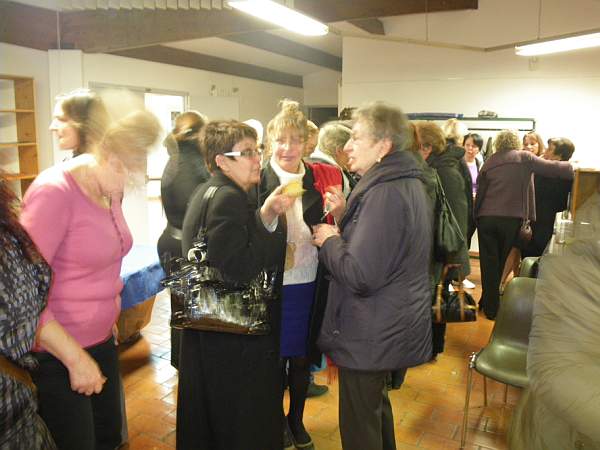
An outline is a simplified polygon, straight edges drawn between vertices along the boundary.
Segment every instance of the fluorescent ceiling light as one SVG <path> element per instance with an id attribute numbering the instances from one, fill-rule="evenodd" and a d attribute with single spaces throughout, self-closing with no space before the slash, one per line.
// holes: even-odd
<path id="1" fill-rule="evenodd" d="M 328 27 L 325 25 L 307 16 L 273 1 L 269 0 L 229 0 L 229 5 L 234 8 L 297 33 L 310 36 L 319 36 L 328 34 Z"/>
<path id="2" fill-rule="evenodd" d="M 515 54 L 522 56 L 532 56 L 569 51 L 600 46 L 600 33 L 594 33 L 577 36 L 551 40 L 547 41 L 534 43 L 515 47 Z"/>

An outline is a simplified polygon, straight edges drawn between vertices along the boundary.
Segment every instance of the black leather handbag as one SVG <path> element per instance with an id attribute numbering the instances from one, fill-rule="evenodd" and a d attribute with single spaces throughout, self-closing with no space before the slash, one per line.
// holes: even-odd
<path id="1" fill-rule="evenodd" d="M 270 323 L 269 304 L 274 298 L 276 271 L 263 270 L 249 282 L 243 284 L 224 278 L 217 268 L 211 267 L 207 257 L 206 216 L 209 202 L 219 187 L 210 186 L 204 195 L 200 213 L 200 230 L 189 251 L 186 258 L 178 258 L 171 262 L 170 275 L 162 281 L 163 286 L 171 288 L 172 295 L 172 309 L 170 325 L 174 328 L 253 335 L 262 335 L 269 334 L 271 330 Z"/>
<path id="2" fill-rule="evenodd" d="M 472 296 L 464 291 L 463 282 L 463 278 L 461 275 L 457 284 L 454 284 L 454 292 L 449 292 L 448 287 L 450 283 L 446 280 L 449 267 L 445 266 L 443 270 L 442 275 L 436 289 L 432 311 L 432 320 L 434 323 L 465 322 L 476 321 L 477 317 L 477 306 Z"/>
<path id="3" fill-rule="evenodd" d="M 434 212 L 434 256 L 437 261 L 444 263 L 448 261 L 451 256 L 461 250 L 466 244 L 466 240 L 454 215 L 449 205 L 442 184 L 436 172 L 436 206 Z"/>

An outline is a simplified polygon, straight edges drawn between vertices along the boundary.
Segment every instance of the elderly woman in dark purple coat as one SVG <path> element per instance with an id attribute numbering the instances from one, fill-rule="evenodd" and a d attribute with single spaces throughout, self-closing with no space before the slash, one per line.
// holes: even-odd
<path id="1" fill-rule="evenodd" d="M 343 450 L 395 450 L 394 426 L 391 405 L 385 388 L 386 376 L 390 371 L 422 364 L 431 358 L 431 290 L 428 271 L 432 242 L 432 214 L 421 178 L 421 172 L 413 156 L 404 150 L 412 140 L 406 119 L 400 110 L 381 103 L 376 103 L 358 110 L 355 114 L 357 120 L 352 131 L 352 144 L 348 149 L 350 169 L 362 176 L 344 207 L 344 201 L 331 193 L 327 197 L 340 229 L 330 225 L 317 225 L 314 232 L 314 243 L 322 248 L 318 255 L 332 275 L 329 291 L 329 298 L 318 344 L 339 368 L 340 400 L 340 431 Z"/>

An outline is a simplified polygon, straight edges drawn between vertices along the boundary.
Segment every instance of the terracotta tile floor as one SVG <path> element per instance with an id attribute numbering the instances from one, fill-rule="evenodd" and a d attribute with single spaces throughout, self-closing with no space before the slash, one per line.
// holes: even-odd
<path id="1" fill-rule="evenodd" d="M 438 357 L 438 361 L 409 370 L 405 383 L 400 390 L 390 392 L 394 413 L 398 450 L 421 449 L 458 449 L 465 393 L 468 355 L 484 346 L 488 340 L 493 324 L 481 315 L 476 323 L 450 324 L 447 332 L 446 351 Z M 133 345 L 122 347 L 120 357 L 125 389 L 130 441 L 128 450 L 175 449 L 175 433 L 177 373 L 170 365 L 170 343 L 168 321 L 170 304 L 166 293 L 161 293 L 156 300 L 151 323 L 142 332 L 143 337 Z M 505 435 L 513 408 L 521 394 L 516 388 L 509 388 L 508 406 L 502 406 L 504 386 L 498 383 L 488 380 L 489 407 L 483 408 L 482 378 L 476 373 L 470 412 L 468 443 L 468 450 L 506 449 Z M 304 424 L 313 437 L 316 450 L 341 450 L 338 422 L 338 395 L 337 382 L 333 382 L 327 395 L 307 401 Z M 480 294 L 479 260 L 472 260 L 473 273 L 469 278 L 477 284 L 473 297 L 478 301 Z M 317 383 L 325 383 L 325 374 L 317 374 Z"/>

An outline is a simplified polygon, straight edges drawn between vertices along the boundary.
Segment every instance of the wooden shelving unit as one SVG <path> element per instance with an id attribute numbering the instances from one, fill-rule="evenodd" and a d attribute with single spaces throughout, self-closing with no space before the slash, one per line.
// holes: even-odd
<path id="1" fill-rule="evenodd" d="M 9 170 L 7 177 L 9 181 L 19 181 L 22 195 L 39 172 L 38 157 L 38 152 L 35 117 L 35 101 L 34 82 L 33 78 L 0 74 L 0 81 L 3 81 L 3 88 L 12 86 L 13 96 L 7 95 L 2 95 L 2 104 L 0 104 L 0 118 L 2 122 L 3 132 L 1 139 L 7 139 L 4 143 L 0 141 L 0 152 L 8 152 L 12 149 L 16 149 L 18 162 L 18 171 Z M 10 135 L 8 140 L 4 132 Z"/>
<path id="2" fill-rule="evenodd" d="M 600 170 L 594 169 L 577 169 L 575 172 L 571 197 L 571 213 L 574 221 L 576 219 L 577 211 L 582 204 L 591 196 L 595 193 L 600 191 Z"/>

